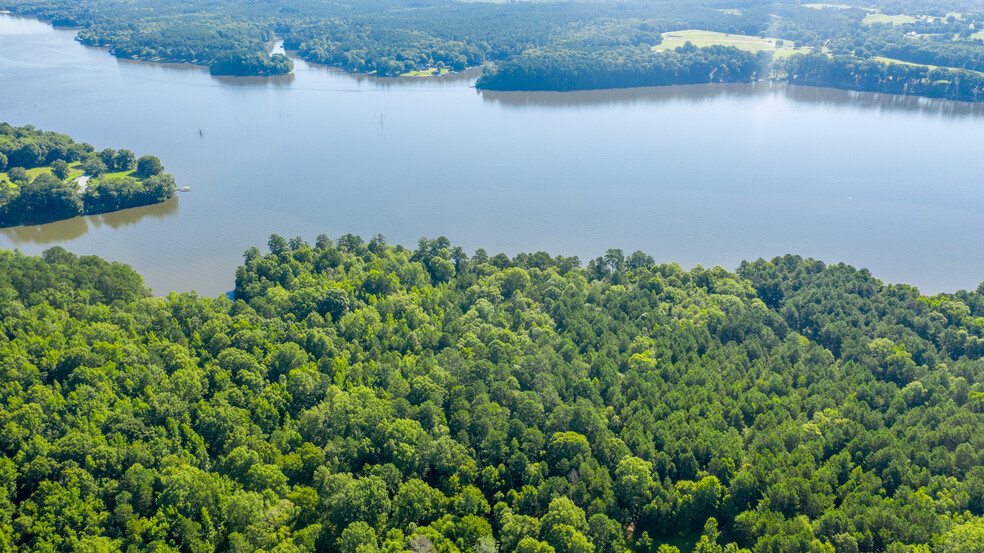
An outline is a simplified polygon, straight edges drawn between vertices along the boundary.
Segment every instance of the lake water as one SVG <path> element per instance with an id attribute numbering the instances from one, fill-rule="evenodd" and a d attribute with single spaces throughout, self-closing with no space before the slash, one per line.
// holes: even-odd
<path id="1" fill-rule="evenodd" d="M 741 260 L 792 253 L 869 268 L 883 281 L 911 283 L 928 292 L 974 289 L 984 278 L 984 189 L 980 164 L 984 132 L 984 107 L 961 103 L 760 83 L 565 93 L 484 93 L 473 89 L 474 73 L 443 79 L 377 79 L 351 75 L 295 60 L 295 75 L 274 80 L 213 78 L 203 68 L 122 61 L 73 41 L 74 33 L 30 19 L 0 15 L 0 121 L 64 132 L 99 149 L 111 147 L 158 155 L 180 185 L 193 189 L 164 204 L 43 225 L 0 230 L 0 246 L 37 254 L 52 245 L 133 265 L 157 294 L 190 290 L 214 297 L 233 288 L 235 270 L 246 248 L 265 245 L 271 233 L 314 241 L 317 234 L 384 234 L 390 242 L 414 248 L 419 237 L 446 236 L 469 253 L 482 246 L 492 254 L 543 250 L 588 260 L 611 248 L 643 250 L 662 262 L 735 268 Z"/>

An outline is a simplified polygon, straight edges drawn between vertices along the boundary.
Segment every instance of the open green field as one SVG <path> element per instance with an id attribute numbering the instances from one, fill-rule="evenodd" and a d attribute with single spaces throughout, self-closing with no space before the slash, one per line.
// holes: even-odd
<path id="1" fill-rule="evenodd" d="M 797 53 L 806 53 L 811 50 L 805 47 L 796 49 L 790 41 L 786 41 L 783 46 L 777 48 L 775 39 L 744 35 L 736 35 L 709 31 L 695 30 L 685 30 L 663 33 L 663 43 L 654 47 L 654 51 L 668 50 L 681 46 L 688 41 L 698 47 L 717 45 L 734 46 L 740 49 L 752 52 L 765 51 L 773 51 L 776 57 L 787 57 Z M 875 57 L 871 59 L 884 63 L 893 63 L 907 65 L 923 65 L 885 57 Z M 932 70 L 937 66 L 925 65 Z"/>
<path id="2" fill-rule="evenodd" d="M 888 15 L 880 13 L 868 13 L 862 21 L 863 24 L 870 25 L 881 23 L 890 24 L 894 26 L 900 25 L 908 23 L 913 23 L 919 20 L 918 18 L 908 15 Z"/>
<path id="3" fill-rule="evenodd" d="M 878 23 L 889 23 L 893 25 L 899 25 L 921 21 L 930 21 L 942 19 L 940 17 L 925 15 L 911 15 L 905 14 L 893 15 L 889 15 L 881 13 L 877 10 L 865 8 L 870 12 L 862 21 L 863 24 L 870 25 Z M 958 12 L 948 12 L 945 17 L 952 16 L 958 20 L 963 20 L 962 14 Z"/>
<path id="4" fill-rule="evenodd" d="M 416 70 L 401 74 L 400 77 L 426 77 L 442 75 L 446 74 L 450 72 L 447 68 L 439 70 L 436 68 L 429 69 L 420 71 Z"/>
<path id="5" fill-rule="evenodd" d="M 814 3 L 810 4 L 803 4 L 803 8 L 804 7 L 815 9 L 823 9 L 827 8 L 840 9 L 848 9 L 854 7 L 846 4 L 836 4 Z"/>
<path id="6" fill-rule="evenodd" d="M 927 65 L 909 62 L 897 59 L 880 56 L 875 56 L 870 59 L 884 63 L 899 64 L 913 66 L 924 66 L 932 69 L 938 66 Z"/>
<path id="7" fill-rule="evenodd" d="M 876 56 L 871 59 L 881 62 L 915 66 L 922 66 L 931 69 L 941 68 L 965 71 L 972 73 L 979 73 L 979 72 L 967 69 L 956 67 L 942 66 L 923 64 L 914 63 L 888 57 Z"/>
<path id="8" fill-rule="evenodd" d="M 130 170 L 126 171 L 114 172 L 109 172 L 102 176 L 101 179 L 111 178 L 116 177 L 120 177 L 133 176 L 134 170 Z M 70 177 L 73 178 L 75 177 Z"/>
<path id="9" fill-rule="evenodd" d="M 83 175 L 84 173 L 81 169 L 81 165 L 79 162 L 75 162 L 69 165 L 70 172 L 67 180 L 72 180 Z M 27 173 L 30 179 L 32 179 L 42 173 L 51 173 L 51 167 L 38 167 L 36 168 L 28 169 Z M 132 175 L 133 171 L 124 171 L 122 172 L 107 173 L 104 177 L 115 176 L 128 176 Z M 6 172 L 0 172 L 0 182 L 11 180 Z"/>
<path id="10" fill-rule="evenodd" d="M 784 46 L 776 46 L 776 39 L 745 35 L 741 35 L 699 30 L 683 30 L 664 33 L 662 43 L 654 47 L 656 51 L 673 49 L 683 45 L 688 41 L 698 47 L 702 47 L 716 45 L 733 46 L 742 50 L 753 52 L 764 51 L 771 51 L 780 57 L 789 56 L 795 53 L 807 53 L 807 48 L 794 49 L 792 41 L 785 41 Z"/>

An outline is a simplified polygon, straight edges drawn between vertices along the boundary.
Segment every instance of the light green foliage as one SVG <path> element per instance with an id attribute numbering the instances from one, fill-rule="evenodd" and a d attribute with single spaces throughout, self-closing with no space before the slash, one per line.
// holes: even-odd
<path id="1" fill-rule="evenodd" d="M 573 527 L 566 524 L 554 524 L 546 534 L 546 542 L 552 546 L 557 553 L 594 553 L 594 546 L 582 533 Z"/>
<path id="2" fill-rule="evenodd" d="M 19 551 L 375 551 L 615 553 L 642 551 L 872 553 L 976 551 L 984 514 L 982 374 L 984 298 L 975 291 L 927 297 L 910 287 L 883 285 L 866 272 L 791 256 L 742 264 L 736 273 L 659 264 L 613 249 L 584 269 L 570 259 L 537 254 L 465 258 L 445 239 L 423 240 L 416 251 L 348 235 L 336 241 L 271 238 L 268 256 L 252 250 L 237 274 L 236 302 L 179 293 L 152 300 L 130 268 L 52 248 L 41 259 L 0 251 L 0 548 Z M 455 267 L 447 281 L 434 278 L 435 258 Z M 506 290 L 506 272 L 519 276 L 520 288 Z"/>
<path id="3" fill-rule="evenodd" d="M 530 537 L 540 535 L 540 522 L 536 518 L 522 515 L 507 514 L 500 533 L 500 545 L 504 551 L 509 551 L 518 548 L 521 542 Z"/>
<path id="4" fill-rule="evenodd" d="M 984 551 L 984 519 L 975 517 L 961 524 L 956 525 L 947 532 L 943 537 L 943 551 L 946 553 L 968 553 Z"/>
<path id="5" fill-rule="evenodd" d="M 649 504 L 652 497 L 654 483 L 652 477 L 652 465 L 639 457 L 627 456 L 619 462 L 615 472 L 615 494 L 621 508 L 626 512 L 628 517 L 637 516 L 645 505 Z"/>
<path id="6" fill-rule="evenodd" d="M 378 550 L 377 537 L 372 527 L 363 521 L 356 521 L 349 525 L 342 533 L 339 539 L 338 550 L 341 553 L 376 553 Z"/>
<path id="7" fill-rule="evenodd" d="M 555 553 L 556 550 L 550 545 L 531 537 L 528 537 L 521 539 L 514 551 L 517 553 Z"/>
<path id="8" fill-rule="evenodd" d="M 412 523 L 423 526 L 428 524 L 440 516 L 446 507 L 447 499 L 440 490 L 435 489 L 417 478 L 411 479 L 400 485 L 399 490 L 393 499 L 394 523 L 399 527 L 405 527 Z"/>
<path id="9" fill-rule="evenodd" d="M 530 278 L 528 273 L 524 269 L 517 267 L 512 267 L 502 272 L 502 291 L 506 296 L 510 296 L 516 292 L 523 292 L 530 283 Z"/>

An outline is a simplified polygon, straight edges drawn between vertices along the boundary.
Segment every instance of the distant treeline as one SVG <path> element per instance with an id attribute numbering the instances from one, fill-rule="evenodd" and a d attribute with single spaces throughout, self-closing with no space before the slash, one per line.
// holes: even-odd
<path id="1" fill-rule="evenodd" d="M 883 62 L 846 55 L 829 56 L 821 53 L 799 54 L 771 61 L 768 53 L 753 54 L 730 47 L 716 46 L 696 48 L 688 44 L 668 52 L 650 53 L 642 49 L 622 49 L 619 56 L 570 51 L 531 51 L 488 68 L 475 84 L 477 88 L 491 90 L 541 90 L 560 91 L 721 82 L 745 82 L 766 76 L 796 84 L 969 101 L 984 100 L 984 74 L 971 71 Z M 771 74 L 761 70 L 771 68 Z"/>
<path id="2" fill-rule="evenodd" d="M 91 145 L 75 142 L 65 134 L 37 130 L 32 126 L 16 127 L 0 122 L 0 172 L 0 196 L 0 227 L 45 223 L 83 215 L 103 213 L 161 202 L 173 196 L 176 186 L 172 175 L 164 174 L 160 159 L 146 154 L 138 160 L 130 150 L 122 149 L 118 151 L 108 148 L 96 153 Z M 90 176 L 84 188 L 69 178 L 73 172 Z M 28 169 L 44 168 L 32 176 Z"/>
<path id="3" fill-rule="evenodd" d="M 851 56 L 828 56 L 824 54 L 812 53 L 808 54 L 797 54 L 786 59 L 777 60 L 773 67 L 778 77 L 791 83 L 896 94 L 913 95 L 967 101 L 979 101 L 984 99 L 984 74 L 969 71 L 892 63 L 888 64 L 872 60 L 860 60 Z"/>
<path id="4" fill-rule="evenodd" d="M 757 75 L 760 63 L 757 55 L 733 47 L 717 46 L 697 48 L 688 43 L 672 51 L 653 52 L 646 48 L 626 48 L 597 54 L 583 51 L 535 51 L 522 54 L 486 70 L 475 85 L 479 88 L 493 90 L 551 90 L 558 91 L 705 83 L 712 82 L 748 82 Z"/>
<path id="5" fill-rule="evenodd" d="M 471 3 L 448 0 L 369 0 L 357 3 L 323 3 L 316 0 L 294 0 L 288 4 L 188 1 L 161 7 L 159 0 L 132 0 L 124 3 L 95 0 L 0 0 L 0 8 L 38 16 L 59 25 L 80 26 L 79 41 L 109 48 L 119 57 L 156 61 L 190 62 L 207 65 L 215 75 L 273 75 L 291 72 L 293 63 L 283 54 L 268 55 L 267 46 L 278 36 L 303 59 L 381 76 L 394 76 L 418 69 L 459 69 L 496 63 L 478 85 L 491 89 L 564 90 L 743 80 L 793 71 L 792 82 L 970 100 L 977 99 L 975 75 L 884 67 L 846 59 L 867 60 L 877 57 L 944 68 L 984 71 L 984 42 L 976 36 L 984 24 L 984 11 L 979 5 L 961 0 L 932 3 L 925 0 L 874 0 L 860 7 L 787 4 L 760 0 L 712 1 L 703 6 L 680 0 L 605 2 L 545 2 Z M 827 54 L 838 59 L 781 61 L 771 68 L 763 58 L 748 66 L 754 56 L 718 50 L 653 54 L 646 49 L 661 43 L 661 33 L 687 29 L 775 38 Z M 828 79 L 797 71 L 799 64 L 828 66 Z M 893 21 L 879 16 L 910 15 Z"/>
<path id="6" fill-rule="evenodd" d="M 266 47 L 278 35 L 305 60 L 381 75 L 397 75 L 422 66 L 458 70 L 508 58 L 532 48 L 600 49 L 659 42 L 659 32 L 692 27 L 731 33 L 756 33 L 767 28 L 769 21 L 767 5 L 751 6 L 739 13 L 707 7 L 697 7 L 688 2 L 626 2 L 615 4 L 597 2 L 501 3 L 465 3 L 448 0 L 377 0 L 355 4 L 328 4 L 307 0 L 293 1 L 290 5 L 217 3 L 196 0 L 163 7 L 155 0 L 135 0 L 125 3 L 107 3 L 95 0 L 2 0 L 0 8 L 38 16 L 57 25 L 81 27 L 78 40 L 88 45 L 109 47 L 117 57 L 156 61 L 175 61 L 208 65 L 213 74 L 272 75 L 291 71 L 289 59 L 268 55 Z"/>
<path id="7" fill-rule="evenodd" d="M 912 63 L 967 69 L 975 71 L 984 71 L 984 49 L 980 44 L 967 42 L 963 43 L 947 43 L 911 40 L 911 39 L 887 45 L 880 49 L 880 54 L 889 57 Z"/>

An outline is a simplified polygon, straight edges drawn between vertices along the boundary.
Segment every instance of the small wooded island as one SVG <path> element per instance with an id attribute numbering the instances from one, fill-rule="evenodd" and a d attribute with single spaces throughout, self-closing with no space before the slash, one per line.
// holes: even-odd
<path id="1" fill-rule="evenodd" d="M 138 159 L 132 151 L 125 149 L 116 150 L 109 148 L 96 152 L 90 144 L 76 142 L 65 134 L 39 130 L 30 125 L 19 127 L 0 122 L 0 227 L 39 224 L 85 215 L 104 213 L 162 202 L 172 197 L 176 188 L 173 176 L 164 173 L 162 164 L 156 156 L 144 155 Z"/>

